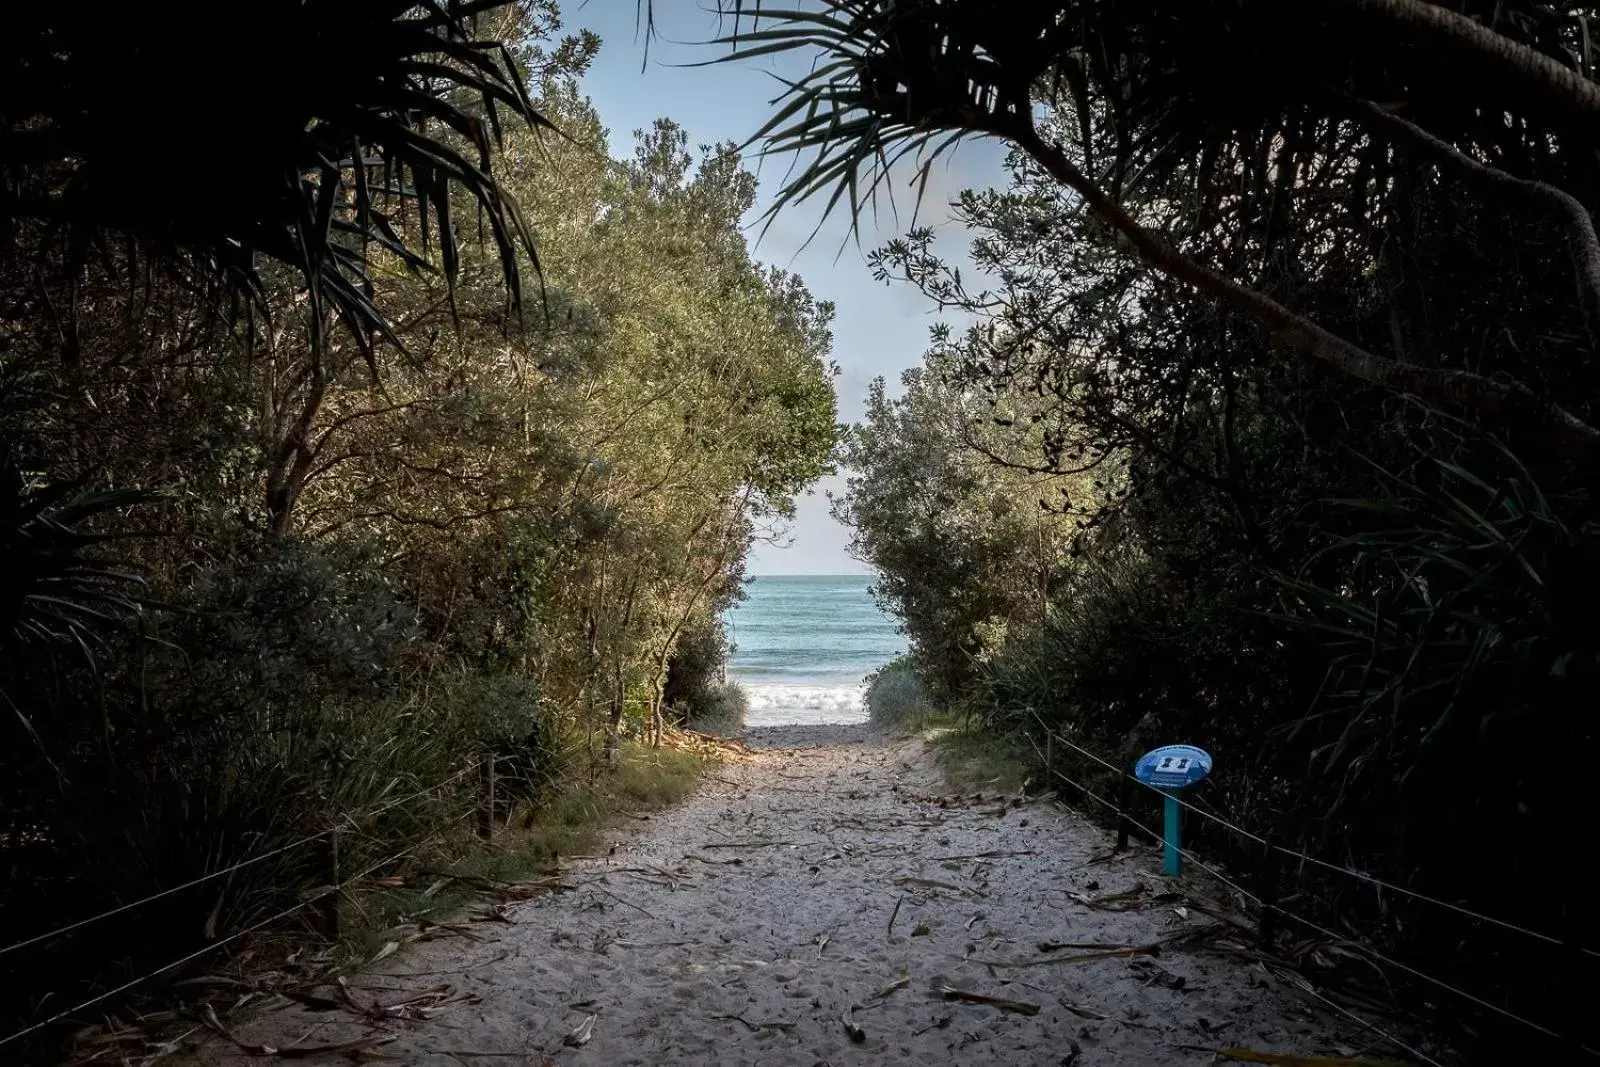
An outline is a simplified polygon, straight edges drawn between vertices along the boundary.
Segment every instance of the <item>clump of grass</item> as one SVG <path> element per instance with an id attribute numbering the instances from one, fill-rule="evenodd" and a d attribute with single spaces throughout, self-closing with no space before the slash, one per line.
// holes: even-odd
<path id="1" fill-rule="evenodd" d="M 576 773 L 546 789 L 540 801 L 512 811 L 506 825 L 498 827 L 494 841 L 486 845 L 466 831 L 441 840 L 431 851 L 432 862 L 419 862 L 405 885 L 379 888 L 349 917 L 359 924 L 345 933 L 349 956 L 367 959 L 380 948 L 395 925 L 430 917 L 441 918 L 463 911 L 491 884 L 510 884 L 555 871 L 562 860 L 593 853 L 602 846 L 606 833 L 629 815 L 663 809 L 692 794 L 711 759 L 701 753 L 626 741 L 619 746 L 615 760 L 591 776 Z"/>
<path id="2" fill-rule="evenodd" d="M 937 764 L 949 782 L 961 792 L 982 792 L 1013 793 L 1020 791 L 1032 776 L 1031 753 L 1015 735 L 1003 734 L 986 727 L 979 718 L 973 717 L 953 726 L 940 724 L 928 730 L 928 738 Z"/>
<path id="3" fill-rule="evenodd" d="M 745 729 L 749 708 L 749 697 L 744 688 L 736 683 L 726 683 L 713 690 L 698 704 L 694 706 L 687 720 L 689 728 L 705 733 L 724 737 L 739 734 Z"/>

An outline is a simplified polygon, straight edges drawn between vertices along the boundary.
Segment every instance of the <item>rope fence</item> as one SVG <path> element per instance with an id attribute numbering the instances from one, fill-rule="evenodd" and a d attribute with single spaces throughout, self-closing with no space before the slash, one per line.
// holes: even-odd
<path id="1" fill-rule="evenodd" d="M 315 905 L 324 905 L 378 870 L 402 860 L 452 826 L 481 816 L 493 806 L 492 773 L 483 776 L 490 792 L 464 814 L 448 820 L 399 851 L 365 867 L 356 874 L 336 878 L 327 885 L 319 886 L 297 903 L 214 942 L 1 1038 L 1 1048 L 111 999 Z M 335 840 L 341 827 L 334 826 L 156 893 L 0 948 L 0 956 L 39 944 L 311 844 Z M 340 822 L 352 823 L 358 818 L 372 818 L 405 804 L 442 790 L 474 772 L 483 772 L 493 761 L 492 757 L 485 761 L 476 761 L 443 781 L 359 814 L 345 813 Z"/>
<path id="2" fill-rule="evenodd" d="M 1318 997 L 1325 1002 L 1332 1004 L 1341 1012 L 1400 1049 L 1415 1057 L 1427 1067 L 1444 1067 L 1439 1061 L 1423 1053 L 1393 1034 L 1324 996 Z M 1179 851 L 1184 859 L 1258 906 L 1268 907 L 1261 898 L 1180 846 Z M 1052 771 L 1053 774 L 1111 810 L 1145 833 L 1155 836 L 1154 832 L 1110 801 L 1100 796 L 1088 787 L 1060 771 Z"/>
<path id="3" fill-rule="evenodd" d="M 1549 1038 L 1572 1043 L 1574 1050 L 1600 1059 L 1600 1050 L 1577 1042 L 1571 1037 L 1398 960 L 1261 897 L 1181 846 L 1177 850 L 1185 860 L 1234 891 L 1267 914 L 1274 914 L 1299 924 L 1332 941 L 1352 947 L 1369 958 Z M 1276 844 L 1175 796 L 1180 806 L 1270 851 L 1301 859 L 1323 869 L 1346 875 L 1555 946 L 1569 948 L 1565 942 L 1515 924 L 1391 884 L 1383 880 Z M 1066 783 L 1115 814 L 1120 823 L 1134 827 L 1154 840 L 1161 841 L 1163 836 L 1080 781 L 1054 767 L 1051 759 L 1040 753 L 1050 775 Z M 1310 990 L 1315 997 L 1432 1067 L 1440 1067 L 1439 1063 L 1329 998 Z M 1049 731 L 1049 726 L 1034 713 L 1047 735 L 1118 775 L 1164 797 L 1171 795 L 1141 781 L 1095 753 Z M 1581 950 L 1588 957 L 1600 956 L 1590 949 Z"/>
<path id="4" fill-rule="evenodd" d="M 1178 793 L 1172 796 L 1180 807 L 1242 838 L 1281 855 L 1456 913 L 1464 917 L 1502 928 L 1558 948 L 1573 948 L 1568 941 L 1397 884 L 1367 873 L 1284 846 L 1243 828 L 1215 813 L 1197 806 Z M 1160 790 L 1141 781 L 1131 773 L 1059 734 L 1051 733 L 1051 737 L 1122 778 L 1130 780 L 1147 790 L 1165 796 Z M 1575 950 L 1585 956 L 1600 960 L 1600 950 L 1580 946 Z M 1036 712 L 1032 715 L 1045 730 L 1051 729 Z"/>
<path id="5" fill-rule="evenodd" d="M 139 899 L 0 948 L 0 956 L 32 946 L 203 884 L 321 840 L 336 832 L 337 828 L 331 827 L 292 842 Z M 363 814 L 363 818 L 371 818 L 404 804 L 440 790 L 479 768 L 476 763 L 435 785 L 389 802 Z M 346 814 L 345 821 L 352 821 L 354 817 Z"/>

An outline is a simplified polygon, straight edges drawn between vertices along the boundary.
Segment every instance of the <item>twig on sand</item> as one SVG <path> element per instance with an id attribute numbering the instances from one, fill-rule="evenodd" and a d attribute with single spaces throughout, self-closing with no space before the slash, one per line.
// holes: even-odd
<path id="1" fill-rule="evenodd" d="M 1006 999 L 960 989 L 952 985 L 947 979 L 935 978 L 932 982 L 932 991 L 943 999 L 990 1006 L 1006 1011 L 1032 1016 L 1040 1012 L 1041 1006 L 1037 1004 Z"/>
<path id="2" fill-rule="evenodd" d="M 982 897 L 987 895 L 980 890 L 960 886 L 937 880 L 918 877 L 902 877 L 894 880 L 900 885 L 919 888 L 942 889 L 968 895 Z"/>
<path id="3" fill-rule="evenodd" d="M 765 1030 L 776 1030 L 782 1032 L 787 1032 L 795 1028 L 796 1023 L 780 1021 L 774 1021 L 762 1023 L 753 1022 L 739 1015 L 723 1013 L 710 1016 L 711 1018 L 735 1021 L 740 1023 L 753 1033 Z"/>
<path id="4" fill-rule="evenodd" d="M 741 858 L 735 857 L 725 860 L 720 860 L 709 857 L 696 854 L 689 854 L 686 858 L 713 865 L 743 865 L 745 861 Z"/>
<path id="5" fill-rule="evenodd" d="M 796 843 L 786 840 L 756 840 L 752 841 L 739 841 L 707 843 L 703 847 L 707 849 L 732 848 L 753 848 L 787 846 Z"/>
<path id="6" fill-rule="evenodd" d="M 893 927 L 900 909 L 907 897 L 903 893 L 897 900 L 894 908 L 889 919 L 886 934 L 886 938 L 892 937 Z"/>
<path id="7" fill-rule="evenodd" d="M 629 907 L 652 919 L 657 919 L 655 915 L 642 907 L 598 885 L 591 883 L 587 887 L 602 893 L 616 901 Z"/>
<path id="8" fill-rule="evenodd" d="M 1028 968 L 1060 964 L 1081 964 L 1100 961 L 1113 958 L 1150 955 L 1160 951 L 1161 944 L 1157 943 L 1143 946 L 1109 946 L 1103 951 L 1071 956 L 1058 956 L 1041 959 L 1023 960 L 990 960 L 973 957 L 970 962 L 993 967 L 1014 968 Z"/>

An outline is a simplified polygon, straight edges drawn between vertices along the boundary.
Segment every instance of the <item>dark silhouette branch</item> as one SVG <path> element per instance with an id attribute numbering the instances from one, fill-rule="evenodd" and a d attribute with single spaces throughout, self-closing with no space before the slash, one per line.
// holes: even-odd
<path id="1" fill-rule="evenodd" d="M 1156 232 L 1143 226 L 1115 199 L 1077 168 L 1057 146 L 1042 139 L 1030 122 L 1006 123 L 994 132 L 1010 138 L 1057 181 L 1075 191 L 1128 242 L 1143 260 L 1169 277 L 1189 285 L 1256 321 L 1281 342 L 1360 380 L 1447 406 L 1494 415 L 1538 419 L 1549 429 L 1563 453 L 1581 461 L 1600 457 L 1600 431 L 1552 402 L 1544 400 L 1524 384 L 1493 379 L 1469 372 L 1407 364 L 1380 357 L 1338 336 L 1269 297 L 1193 260 Z"/>
<path id="2" fill-rule="evenodd" d="M 1590 212 L 1576 197 L 1551 183 L 1521 178 L 1474 159 L 1408 120 L 1369 101 L 1360 101 L 1361 110 L 1379 127 L 1413 148 L 1442 163 L 1447 163 L 1463 176 L 1491 189 L 1516 193 L 1544 204 L 1569 224 L 1568 236 L 1580 284 L 1580 295 L 1593 333 L 1600 337 L 1600 244 Z"/>
<path id="3" fill-rule="evenodd" d="M 1581 73 L 1466 16 L 1443 5 L 1415 0 L 1323 0 L 1324 6 L 1364 15 L 1385 23 L 1401 34 L 1424 39 L 1427 44 L 1447 47 L 1468 61 L 1487 67 L 1530 94 L 1570 114 L 1591 122 L 1600 118 L 1600 87 Z"/>

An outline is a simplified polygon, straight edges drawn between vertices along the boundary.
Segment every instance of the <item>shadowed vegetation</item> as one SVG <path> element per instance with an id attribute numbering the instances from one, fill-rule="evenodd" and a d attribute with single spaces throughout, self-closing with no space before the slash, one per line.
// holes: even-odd
<path id="1" fill-rule="evenodd" d="M 1597 675 L 1594 480 L 1600 382 L 1593 350 L 1600 258 L 1593 220 L 1596 105 L 1591 5 L 1424 0 L 1114 4 L 1068 0 L 1017 5 L 1005 18 L 966 0 L 832 0 L 797 11 L 769 13 L 734 48 L 823 55 L 785 94 L 762 138 L 771 151 L 808 153 L 782 194 L 859 214 L 897 171 L 920 179 L 964 138 L 995 138 L 1011 146 L 1007 188 L 964 193 L 952 207 L 986 276 L 961 273 L 934 253 L 931 230 L 915 230 L 875 252 L 880 279 L 908 284 L 975 324 L 936 330 L 924 364 L 873 397 L 846 461 L 858 472 L 836 507 L 909 635 L 925 684 L 1000 730 L 1067 737 L 1123 768 L 1156 743 L 1196 742 L 1218 757 L 1200 800 L 1274 842 L 1545 935 L 1545 940 L 1312 867 L 1297 873 L 1296 907 L 1486 1001 L 1491 1008 L 1389 970 L 1401 1000 L 1464 1022 L 1485 1063 L 1527 1054 L 1527 1041 L 1579 1030 L 1585 1009 L 1562 990 L 1593 977 L 1593 926 L 1562 858 L 1584 804 L 1577 779 L 1548 770 L 1547 753 L 1585 751 L 1595 741 L 1587 701 Z M 1212 827 L 1198 831 L 1202 845 L 1260 886 L 1268 876 L 1260 847 Z M 1106 795 L 1116 776 L 1070 753 L 1062 766 Z"/>
<path id="2" fill-rule="evenodd" d="M 727 715 L 718 614 L 739 595 L 746 555 L 831 461 L 836 437 L 828 306 L 792 275 L 753 260 L 739 223 L 755 203 L 755 179 L 728 145 L 696 147 L 667 119 L 614 146 L 576 83 L 600 45 L 592 34 L 565 34 L 554 3 L 266 2 L 243 7 L 227 48 L 213 39 L 215 20 L 193 3 L 117 12 L 20 11 L 0 42 L 0 549 L 0 950 L 0 1023 L 0 1036 L 48 1023 L 2 1051 L 45 1062 L 76 1028 L 163 998 L 164 983 L 220 966 L 256 934 L 326 932 L 329 885 L 347 902 L 450 860 L 486 815 L 508 842 L 504 854 L 471 852 L 478 870 L 503 878 L 588 845 L 619 812 L 681 797 L 698 759 L 654 747 L 677 720 Z M 414 898 L 374 912 L 378 924 L 421 905 Z M 497 785 L 490 809 L 481 768 L 492 760 Z"/>

